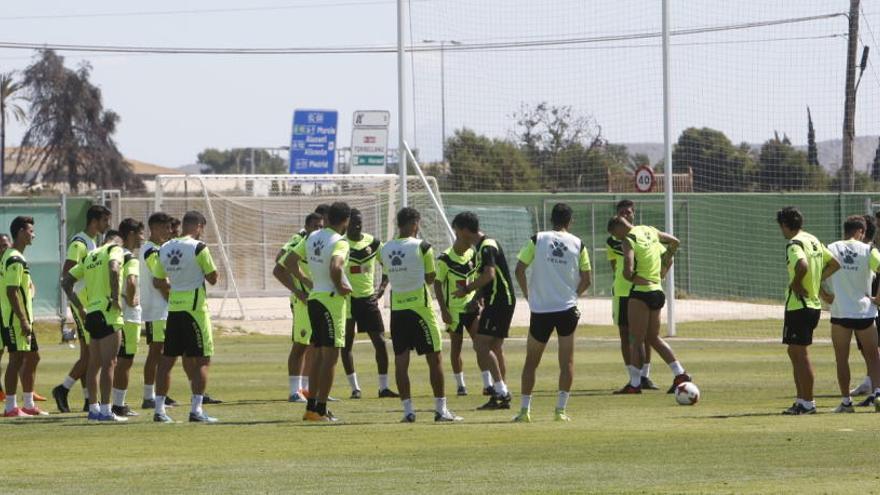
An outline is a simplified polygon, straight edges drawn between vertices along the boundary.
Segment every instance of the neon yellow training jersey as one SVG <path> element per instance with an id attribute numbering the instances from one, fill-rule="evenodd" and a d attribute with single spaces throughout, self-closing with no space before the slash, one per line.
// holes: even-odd
<path id="1" fill-rule="evenodd" d="M 29 323 L 33 324 L 33 295 L 30 289 L 31 277 L 28 264 L 22 253 L 10 246 L 3 254 L 0 264 L 2 268 L 2 283 L 3 289 L 0 293 L 0 307 L 2 311 L 3 325 L 14 328 L 20 328 L 20 322 L 13 310 L 6 289 L 10 287 L 16 288 L 24 308 L 25 314 Z"/>
<path id="2" fill-rule="evenodd" d="M 345 240 L 349 243 L 350 249 L 348 262 L 346 266 L 347 277 L 351 285 L 352 292 L 350 297 L 359 298 L 371 297 L 375 292 L 375 265 L 382 246 L 381 242 L 369 234 L 364 233 L 359 241 L 352 240 L 346 236 Z"/>
<path id="3" fill-rule="evenodd" d="M 661 280 L 662 266 L 662 256 L 665 250 L 659 239 L 659 230 L 654 227 L 644 225 L 640 225 L 632 228 L 627 235 L 627 239 L 634 252 L 634 275 L 648 281 L 650 285 L 632 285 L 632 291 L 647 292 L 662 290 Z"/>
<path id="4" fill-rule="evenodd" d="M 821 309 L 822 305 L 819 296 L 822 272 L 825 266 L 833 257 L 829 250 L 814 236 L 804 231 L 801 231 L 788 242 L 786 248 L 786 255 L 789 285 L 786 289 L 786 310 L 794 310 L 806 308 Z M 801 258 L 806 261 L 808 269 L 802 283 L 807 293 L 805 297 L 798 296 L 791 291 L 790 285 L 794 278 L 796 265 Z"/>
<path id="5" fill-rule="evenodd" d="M 457 289 L 462 288 L 476 279 L 475 251 L 471 247 L 460 255 L 456 252 L 454 248 L 450 247 L 441 253 L 436 262 L 436 280 L 441 283 L 447 308 L 453 315 L 457 313 L 465 313 L 475 295 L 473 291 L 460 298 L 452 295 Z"/>

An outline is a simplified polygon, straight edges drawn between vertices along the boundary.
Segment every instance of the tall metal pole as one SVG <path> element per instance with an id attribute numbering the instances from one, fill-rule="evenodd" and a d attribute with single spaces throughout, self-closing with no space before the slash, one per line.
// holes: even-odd
<path id="1" fill-rule="evenodd" d="M 860 0 L 850 0 L 849 22 L 845 86 L 845 99 L 842 144 L 842 165 L 844 176 L 841 182 L 841 191 L 846 192 L 854 191 L 853 143 L 855 134 L 856 86 L 857 55 L 858 47 L 859 12 Z"/>
<path id="2" fill-rule="evenodd" d="M 446 96 L 445 85 L 445 41 L 440 41 L 440 54 L 441 76 L 441 115 L 442 137 L 441 151 L 442 153 L 442 159 L 445 160 L 446 134 L 446 107 L 445 100 Z"/>
<path id="3" fill-rule="evenodd" d="M 407 186 L 407 166 L 408 158 L 405 149 L 405 92 L 404 53 L 404 34 L 405 16 L 403 0 L 397 0 L 397 59 L 398 81 L 398 158 L 400 189 L 400 207 L 408 207 Z"/>
<path id="4" fill-rule="evenodd" d="M 663 118 L 665 163 L 664 167 L 665 197 L 665 230 L 669 233 L 674 235 L 673 206 L 673 175 L 671 122 L 670 124 L 671 110 L 671 88 L 669 58 L 670 45 L 669 38 L 669 19 L 670 15 L 669 0 L 662 0 L 662 55 L 663 77 Z M 666 279 L 667 313 L 667 335 L 676 336 L 675 313 L 675 293 L 674 268 L 669 271 Z"/>

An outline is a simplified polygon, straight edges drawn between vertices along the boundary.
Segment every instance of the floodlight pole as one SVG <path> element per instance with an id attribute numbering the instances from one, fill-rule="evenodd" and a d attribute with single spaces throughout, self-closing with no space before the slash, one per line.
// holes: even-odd
<path id="1" fill-rule="evenodd" d="M 663 77 L 663 116 L 664 148 L 665 158 L 664 162 L 665 204 L 665 231 L 674 235 L 673 208 L 673 165 L 672 160 L 671 111 L 671 86 L 669 60 L 670 45 L 669 36 L 669 25 L 670 11 L 669 0 L 662 0 L 662 55 Z M 666 278 L 667 316 L 667 336 L 676 336 L 675 313 L 675 295 L 674 266 L 668 273 Z"/>
<path id="2" fill-rule="evenodd" d="M 404 117 L 405 113 L 405 84 L 404 61 L 404 5 L 403 0 L 397 0 L 397 60 L 398 82 L 398 161 L 400 188 L 400 208 L 408 206 L 407 189 L 407 156 L 405 150 L 405 121 Z"/>

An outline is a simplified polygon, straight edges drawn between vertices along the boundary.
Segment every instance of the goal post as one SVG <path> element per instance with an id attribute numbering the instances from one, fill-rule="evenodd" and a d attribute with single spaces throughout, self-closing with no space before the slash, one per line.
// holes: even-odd
<path id="1" fill-rule="evenodd" d="M 145 222 L 154 211 L 162 211 L 179 218 L 188 210 L 200 210 L 209 222 L 203 238 L 211 250 L 221 276 L 217 286 L 208 288 L 209 304 L 213 315 L 220 318 L 249 319 L 286 318 L 290 314 L 283 299 L 288 294 L 272 275 L 277 251 L 293 234 L 303 228 L 305 217 L 321 204 L 343 201 L 362 212 L 365 231 L 384 241 L 395 235 L 397 211 L 400 207 L 402 183 L 397 175 L 389 174 L 349 175 L 157 175 L 155 192 L 152 197 L 135 198 L 123 196 L 115 198 L 111 207 L 120 218 L 131 217 Z M 452 239 L 436 180 L 420 171 L 418 175 L 408 177 L 405 184 L 409 206 L 417 208 L 422 216 L 421 236 L 439 250 L 450 247 Z"/>

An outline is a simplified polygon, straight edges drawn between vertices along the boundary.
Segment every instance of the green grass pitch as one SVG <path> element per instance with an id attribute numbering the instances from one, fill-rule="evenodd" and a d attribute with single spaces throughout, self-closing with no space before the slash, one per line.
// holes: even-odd
<path id="1" fill-rule="evenodd" d="M 838 401 L 831 345 L 818 343 L 812 349 L 817 371 L 818 416 L 784 417 L 778 413 L 792 402 L 793 387 L 789 365 L 782 345 L 672 339 L 671 343 L 703 392 L 701 403 L 692 407 L 679 406 L 664 391 L 621 397 L 610 394 L 626 380 L 611 328 L 580 328 L 575 383 L 568 411 L 575 421 L 563 425 L 552 420 L 556 388 L 555 346 L 551 343 L 540 369 L 531 424 L 510 424 L 514 411 L 480 412 L 474 410 L 483 400 L 472 351 L 467 350 L 465 364 L 471 397 L 455 398 L 450 368 L 446 372 L 450 408 L 466 419 L 460 424 L 434 424 L 424 359 L 413 359 L 414 400 L 419 415 L 417 424 L 402 425 L 399 400 L 375 398 L 375 372 L 370 345 L 356 345 L 356 361 L 365 398 L 330 405 L 344 423 L 336 425 L 303 424 L 303 405 L 287 403 L 286 358 L 290 342 L 282 336 L 218 336 L 208 391 L 228 402 L 207 409 L 223 422 L 216 425 L 187 424 L 187 406 L 170 410 L 178 425 L 153 424 L 149 410 L 125 425 L 88 424 L 81 413 L 34 418 L 0 420 L 0 445 L 4 454 L 2 493 L 273 493 L 277 492 L 382 494 L 399 493 L 744 493 L 873 492 L 879 486 L 875 466 L 880 417 L 872 409 L 849 415 L 829 414 Z M 63 377 L 77 352 L 55 344 L 55 334 L 42 334 L 43 348 L 37 390 L 45 395 Z M 524 343 L 516 338 L 507 344 L 508 373 L 516 408 Z M 135 364 L 128 402 L 140 405 L 141 354 Z M 179 365 L 175 372 L 171 395 L 187 403 L 186 383 Z M 663 363 L 655 363 L 652 376 L 659 385 L 668 387 L 672 375 Z M 348 397 L 348 384 L 339 368 L 334 396 Z M 853 376 L 860 379 L 865 369 L 853 355 Z M 71 395 L 71 405 L 81 404 L 78 388 Z"/>

